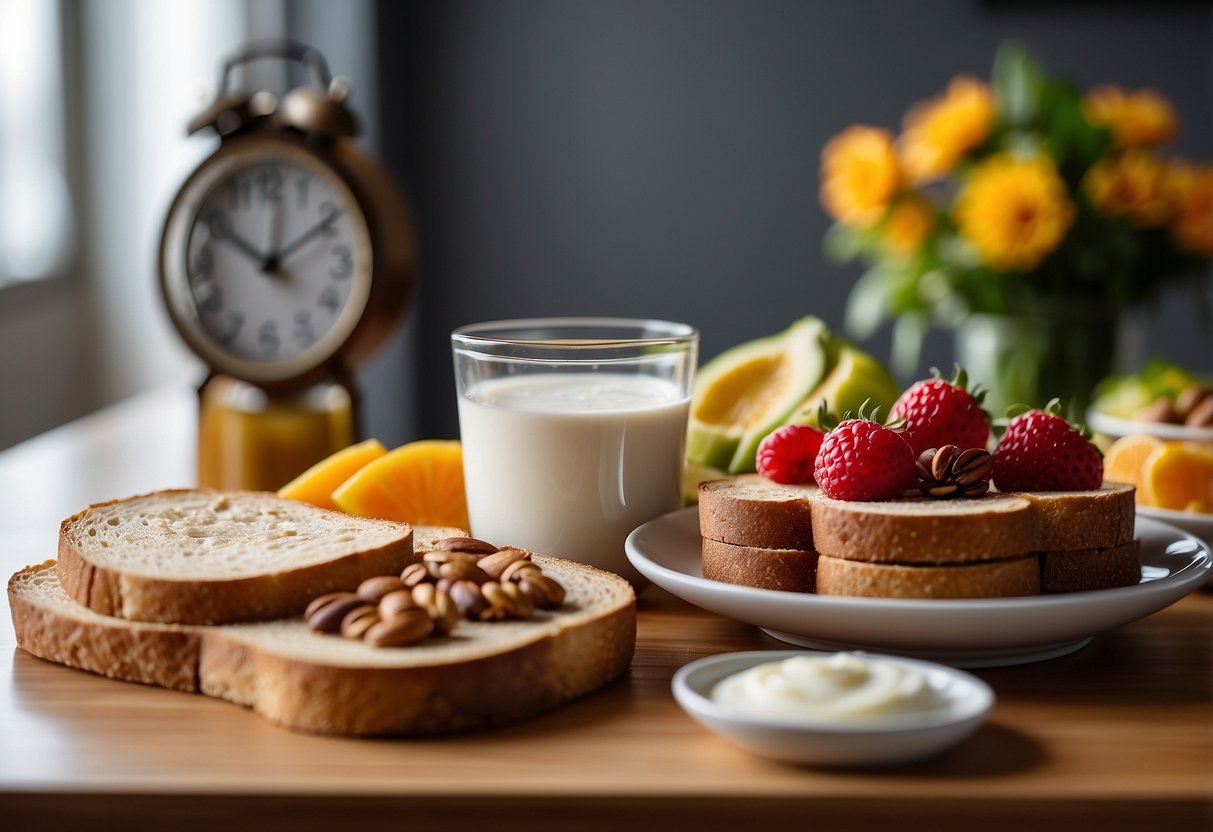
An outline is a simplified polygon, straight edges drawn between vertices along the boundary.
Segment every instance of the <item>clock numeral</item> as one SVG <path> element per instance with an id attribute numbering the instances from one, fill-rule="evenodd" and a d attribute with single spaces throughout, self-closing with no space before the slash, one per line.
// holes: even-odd
<path id="1" fill-rule="evenodd" d="M 210 276 L 213 268 L 213 253 L 209 244 L 205 244 L 198 249 L 193 259 L 192 265 L 189 270 L 189 276 L 191 280 L 199 278 L 206 278 Z"/>
<path id="2" fill-rule="evenodd" d="M 236 211 L 250 207 L 252 200 L 252 182 L 250 177 L 238 177 L 232 179 L 227 187 L 229 206 L 231 210 Z"/>
<path id="3" fill-rule="evenodd" d="M 281 201 L 284 182 L 282 172 L 275 168 L 263 168 L 257 174 L 258 191 L 260 200 L 263 205 L 269 203 L 276 204 Z"/>
<path id="4" fill-rule="evenodd" d="M 258 342 L 263 354 L 268 357 L 276 354 L 280 345 L 280 339 L 277 327 L 277 322 L 273 320 L 265 320 L 258 329 Z"/>
<path id="5" fill-rule="evenodd" d="M 340 307 L 340 298 L 334 286 L 328 285 L 322 290 L 318 299 L 318 304 L 326 309 L 331 313 L 336 313 Z"/>
<path id="6" fill-rule="evenodd" d="M 226 347 L 230 347 L 241 331 L 245 319 L 243 315 L 236 313 L 229 318 L 227 329 L 218 336 L 221 343 Z"/>
<path id="7" fill-rule="evenodd" d="M 222 310 L 224 303 L 222 290 L 219 286 L 208 280 L 199 283 L 195 291 L 198 307 L 201 311 L 212 314 Z"/>
<path id="8" fill-rule="evenodd" d="M 296 343 L 301 347 L 306 347 L 315 342 L 316 337 L 311 318 L 311 312 L 304 310 L 295 312 L 293 333 Z"/>
<path id="9" fill-rule="evenodd" d="M 204 221 L 210 232 L 212 239 L 221 241 L 227 237 L 230 230 L 230 226 L 227 217 L 218 210 L 212 210 L 207 213 Z"/>
<path id="10" fill-rule="evenodd" d="M 332 247 L 332 253 L 337 259 L 337 263 L 330 270 L 330 276 L 336 280 L 343 280 L 349 277 L 353 271 L 353 256 L 349 246 L 343 244 L 339 244 Z"/>
<path id="11" fill-rule="evenodd" d="M 308 205 L 310 178 L 306 177 L 302 177 L 295 181 L 296 197 L 296 204 L 298 209 L 305 210 Z"/>
<path id="12" fill-rule="evenodd" d="M 329 201 L 324 201 L 319 207 L 319 212 L 323 219 L 320 232 L 327 236 L 331 236 L 338 233 L 335 223 L 341 212 L 337 206 Z"/>

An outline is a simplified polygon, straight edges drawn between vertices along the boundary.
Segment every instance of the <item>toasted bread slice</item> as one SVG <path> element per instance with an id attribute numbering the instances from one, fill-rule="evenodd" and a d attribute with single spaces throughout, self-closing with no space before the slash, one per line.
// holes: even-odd
<path id="1" fill-rule="evenodd" d="M 414 559 L 412 528 L 407 524 L 355 517 L 261 492 L 200 490 L 165 491 L 92 505 L 62 522 L 60 530 L 58 570 L 64 591 L 81 604 L 99 613 L 131 619 L 166 623 L 205 624 L 274 619 L 300 613 L 310 600 L 323 593 L 356 585 L 368 576 L 398 573 Z"/>
<path id="2" fill-rule="evenodd" d="M 707 538 L 701 538 L 701 545 L 703 574 L 705 578 L 731 584 L 774 590 L 811 593 L 815 591 L 815 578 L 818 555 L 813 551 L 786 549 L 774 549 L 734 545 Z"/>
<path id="3" fill-rule="evenodd" d="M 1063 551 L 1046 553 L 1042 558 L 1042 571 L 1041 588 L 1043 592 L 1071 592 L 1096 590 L 1135 585 L 1141 581 L 1140 540 L 1134 539 L 1125 544 L 1113 547 Z"/>
<path id="4" fill-rule="evenodd" d="M 701 537 L 735 545 L 768 549 L 813 550 L 813 537 L 810 498 L 819 492 L 815 485 L 781 485 L 754 473 L 721 480 L 707 481 L 699 484 L 699 508 Z"/>
<path id="5" fill-rule="evenodd" d="M 976 499 L 937 500 L 912 495 L 882 502 L 847 502 L 819 495 L 811 501 L 814 533 L 814 546 L 819 553 L 845 559 L 892 563 L 958 563 L 1011 558 L 1038 550 L 1036 525 L 1033 521 L 1029 501 L 1018 495 L 995 494 Z"/>
<path id="6" fill-rule="evenodd" d="M 1042 551 L 1102 549 L 1123 546 L 1133 539 L 1135 520 L 1135 487 L 1127 484 L 1106 482 L 1101 489 L 1086 491 L 1058 492 L 1022 492 L 1017 495 L 1029 500 L 1039 536 L 1037 548 Z"/>
<path id="7" fill-rule="evenodd" d="M 1034 555 L 971 563 L 925 564 L 875 563 L 823 556 L 819 557 L 817 573 L 817 593 L 827 595 L 900 598 L 949 599 L 1003 597 L 1034 595 L 1040 592 L 1040 573 L 1039 558 Z"/>
<path id="8" fill-rule="evenodd" d="M 53 560 L 19 571 L 7 585 L 18 646 L 40 658 L 122 680 L 203 693 L 240 704 L 285 727 L 308 732 L 339 735 L 438 734 L 502 725 L 530 717 L 598 688 L 627 670 L 635 645 L 635 595 L 624 579 L 588 566 L 536 555 L 533 560 L 567 590 L 560 610 L 537 613 L 531 621 L 460 622 L 451 635 L 400 648 L 374 648 L 365 643 L 310 631 L 301 619 L 210 627 L 137 622 L 101 615 L 73 601 L 61 587 Z"/>

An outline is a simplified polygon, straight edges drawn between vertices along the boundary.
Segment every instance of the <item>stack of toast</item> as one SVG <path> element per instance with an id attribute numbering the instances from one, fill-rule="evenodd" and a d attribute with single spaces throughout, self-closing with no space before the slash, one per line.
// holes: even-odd
<path id="1" fill-rule="evenodd" d="M 780 485 L 755 474 L 700 483 L 699 508 L 704 576 L 712 580 L 768 589 L 834 595 L 903 598 L 971 598 L 1017 596 L 1103 589 L 1134 584 L 1140 580 L 1140 543 L 1133 538 L 1135 512 L 1133 487 L 1109 482 L 1096 491 L 993 493 L 974 499 L 938 500 L 916 495 L 880 502 L 853 502 L 831 499 L 813 485 Z"/>
<path id="2" fill-rule="evenodd" d="M 210 695 L 241 704 L 283 726 L 308 732 L 344 735 L 431 734 L 484 728 L 525 719 L 602 686 L 626 670 L 635 645 L 635 596 L 622 578 L 579 564 L 533 554 L 532 560 L 565 589 L 563 604 L 522 621 L 460 621 L 452 632 L 410 646 L 386 648 L 311 630 L 300 616 L 310 601 L 325 593 L 356 588 L 365 578 L 399 574 L 446 538 L 467 536 L 463 529 L 425 528 L 346 515 L 262 493 L 185 490 L 161 492 L 90 507 L 62 523 L 58 559 L 28 567 L 11 576 L 8 591 L 18 646 L 40 658 L 114 678 Z"/>

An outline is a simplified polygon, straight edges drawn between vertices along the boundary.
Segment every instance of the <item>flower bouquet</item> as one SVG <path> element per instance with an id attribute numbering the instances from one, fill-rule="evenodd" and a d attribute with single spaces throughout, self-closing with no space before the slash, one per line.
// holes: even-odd
<path id="1" fill-rule="evenodd" d="M 923 334 L 933 325 L 953 328 L 975 343 L 961 359 L 975 379 L 990 387 L 992 406 L 1018 401 L 1036 405 L 1061 394 L 1081 413 L 1097 381 L 1111 371 L 1123 312 L 1147 306 L 1173 287 L 1188 285 L 1207 308 L 1204 292 L 1213 245 L 1213 165 L 1160 155 L 1157 148 L 1176 137 L 1180 122 L 1171 103 L 1159 93 L 1100 86 L 1084 92 L 1047 73 L 1024 48 L 1009 44 L 998 51 L 990 83 L 969 75 L 956 76 L 941 95 L 910 107 L 900 136 L 882 128 L 855 124 L 832 138 L 822 151 L 820 197 L 825 210 L 837 221 L 825 238 L 826 253 L 840 262 L 862 257 L 869 266 L 850 292 L 846 324 L 857 337 L 869 337 L 884 321 L 893 320 L 893 365 L 902 375 L 914 371 Z"/>

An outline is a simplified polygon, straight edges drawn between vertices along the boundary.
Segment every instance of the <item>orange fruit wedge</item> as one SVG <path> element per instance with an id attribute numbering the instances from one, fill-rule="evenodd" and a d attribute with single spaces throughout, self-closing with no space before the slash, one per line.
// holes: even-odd
<path id="1" fill-rule="evenodd" d="M 1162 440 L 1152 435 L 1141 433 L 1120 437 L 1109 447 L 1104 457 L 1104 480 L 1139 485 L 1143 465 L 1148 457 L 1166 444 Z M 1140 501 L 1141 495 L 1139 491 L 1138 496 Z"/>
<path id="2" fill-rule="evenodd" d="M 376 439 L 368 439 L 338 451 L 317 463 L 278 490 L 277 495 L 283 498 L 297 500 L 324 508 L 336 509 L 332 494 L 334 490 L 367 464 L 387 453 L 387 449 Z"/>
<path id="3" fill-rule="evenodd" d="M 420 440 L 398 447 L 364 466 L 332 492 L 332 498 L 338 509 L 350 514 L 427 525 L 469 528 L 464 487 L 461 444 L 456 440 Z"/>
<path id="4" fill-rule="evenodd" d="M 1213 513 L 1213 446 L 1184 442 L 1169 442 L 1149 455 L 1143 464 L 1140 485 L 1142 502 L 1151 506 L 1175 510 Z"/>

